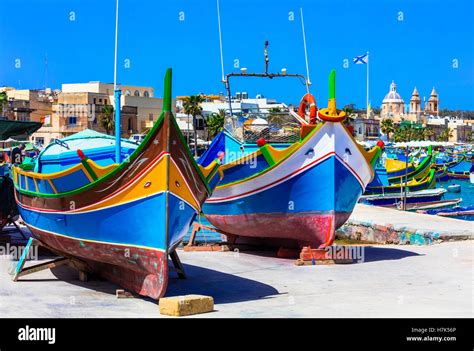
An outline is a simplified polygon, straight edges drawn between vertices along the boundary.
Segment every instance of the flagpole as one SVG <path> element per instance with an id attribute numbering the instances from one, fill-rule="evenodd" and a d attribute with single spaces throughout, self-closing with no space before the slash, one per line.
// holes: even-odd
<path id="1" fill-rule="evenodd" d="M 367 52 L 367 67 L 366 71 L 367 75 L 366 80 L 367 78 L 366 85 L 366 90 L 367 88 L 366 95 L 366 102 L 367 118 L 371 117 L 369 115 L 369 63 L 370 61 L 369 56 L 369 52 Z"/>

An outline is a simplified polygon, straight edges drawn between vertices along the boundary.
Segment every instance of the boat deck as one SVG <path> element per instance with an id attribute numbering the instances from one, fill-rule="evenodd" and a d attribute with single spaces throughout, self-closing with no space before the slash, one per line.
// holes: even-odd
<path id="1" fill-rule="evenodd" d="M 409 212 L 404 212 L 398 210 L 362 204 L 357 204 L 351 216 L 344 226 L 338 230 L 338 236 L 342 237 L 379 243 L 410 244 L 429 244 L 441 241 L 465 240 L 474 239 L 474 222 L 460 220 L 438 216 Z"/>

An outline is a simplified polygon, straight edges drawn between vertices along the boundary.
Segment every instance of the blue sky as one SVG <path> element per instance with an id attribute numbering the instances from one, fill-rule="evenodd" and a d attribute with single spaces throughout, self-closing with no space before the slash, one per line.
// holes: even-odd
<path id="1" fill-rule="evenodd" d="M 352 64 L 353 57 L 370 50 L 370 99 L 373 106 L 379 106 L 393 79 L 407 104 L 415 84 L 421 95 L 427 98 L 434 85 L 440 95 L 440 107 L 474 109 L 474 2 L 470 0 L 362 0 L 358 1 L 328 0 L 324 1 L 306 0 L 220 0 L 225 66 L 226 73 L 239 70 L 233 67 L 236 59 L 250 71 L 263 71 L 263 42 L 269 39 L 270 71 L 278 72 L 283 66 L 290 72 L 306 73 L 299 10 L 303 6 L 304 13 L 312 90 L 320 105 L 325 105 L 327 97 L 327 79 L 330 69 L 337 69 L 337 96 L 339 107 L 350 102 L 365 107 L 365 66 Z M 46 84 L 57 89 L 64 83 L 95 81 L 113 82 L 115 0 L 1 0 L 0 25 L 0 86 L 13 86 L 19 88 L 41 88 Z M 221 75 L 215 0 L 120 0 L 119 68 L 118 81 L 124 84 L 154 86 L 156 96 L 162 96 L 162 80 L 166 67 L 173 67 L 173 95 L 224 92 Z M 290 103 L 297 103 L 306 90 L 297 80 L 276 80 L 240 79 L 233 82 L 233 91 L 248 91 L 251 97 L 259 93 Z M 130 60 L 130 68 L 123 67 L 125 59 Z M 350 61 L 349 68 L 343 68 L 345 58 Z M 48 60 L 47 76 L 45 72 L 45 56 Z M 291 10 L 295 15 L 294 21 L 289 20 Z M 180 11 L 184 12 L 184 21 L 180 20 Z M 76 19 L 71 21 L 71 10 Z M 14 67 L 20 62 L 21 68 Z"/>

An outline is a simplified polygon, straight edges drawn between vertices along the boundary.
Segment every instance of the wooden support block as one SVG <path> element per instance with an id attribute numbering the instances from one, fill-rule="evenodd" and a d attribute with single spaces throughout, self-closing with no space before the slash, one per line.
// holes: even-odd
<path id="1" fill-rule="evenodd" d="M 121 289 L 117 289 L 116 292 L 116 298 L 134 298 L 138 296 L 138 295 L 132 293 L 128 291 Z"/>
<path id="2" fill-rule="evenodd" d="M 79 280 L 83 282 L 89 281 L 88 280 L 88 273 L 84 271 L 81 271 L 80 269 L 79 274 Z"/>
<path id="3" fill-rule="evenodd" d="M 174 297 L 162 298 L 159 301 L 159 306 L 160 314 L 174 316 L 184 316 L 203 313 L 212 312 L 214 308 L 214 302 L 213 298 L 209 296 L 199 295 L 188 295 L 184 296 L 178 296 Z"/>
<path id="4" fill-rule="evenodd" d="M 331 259 L 322 259 L 306 260 L 298 259 L 293 263 L 297 266 L 310 265 L 323 265 L 344 264 L 350 264 L 355 262 L 351 259 L 339 259 L 335 260 Z"/>

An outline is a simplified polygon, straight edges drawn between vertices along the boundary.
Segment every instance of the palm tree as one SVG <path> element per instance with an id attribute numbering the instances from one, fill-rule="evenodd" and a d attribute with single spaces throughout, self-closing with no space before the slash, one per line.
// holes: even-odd
<path id="1" fill-rule="evenodd" d="M 445 128 L 442 133 L 438 136 L 439 141 L 449 141 L 450 138 L 453 137 L 453 132 L 451 128 Z"/>
<path id="2" fill-rule="evenodd" d="M 424 139 L 427 140 L 431 140 L 431 139 L 435 134 L 432 128 L 427 127 L 427 128 L 424 129 Z"/>
<path id="3" fill-rule="evenodd" d="M 198 156 L 197 151 L 197 122 L 196 117 L 201 116 L 202 112 L 202 108 L 200 105 L 205 99 L 200 95 L 195 95 L 184 98 L 183 107 L 184 113 L 193 117 L 194 142 L 194 154 L 196 157 Z M 189 145 L 189 138 L 188 143 Z"/>
<path id="4" fill-rule="evenodd" d="M 387 134 L 387 140 L 390 140 L 390 134 L 394 133 L 395 132 L 395 128 L 393 122 L 393 120 L 389 119 L 383 119 L 381 123 L 381 130 L 386 136 Z"/>
<path id="5" fill-rule="evenodd" d="M 8 97 L 6 91 L 2 91 L 4 92 L 0 92 L 0 115 L 3 115 L 4 107 L 6 104 L 8 100 Z"/>
<path id="6" fill-rule="evenodd" d="M 215 136 L 223 129 L 225 117 L 225 109 L 219 109 L 218 113 L 213 113 L 208 116 L 207 117 L 206 121 L 208 132 L 208 136 L 209 138 L 213 138 Z"/>
<path id="7" fill-rule="evenodd" d="M 113 106 L 109 105 L 105 105 L 102 109 L 101 113 L 99 117 L 100 122 L 100 126 L 105 129 L 107 134 L 111 134 L 109 133 L 114 129 L 115 125 L 114 116 L 114 110 Z"/>

